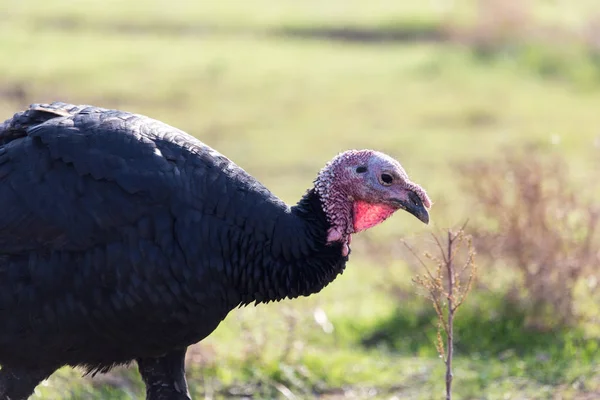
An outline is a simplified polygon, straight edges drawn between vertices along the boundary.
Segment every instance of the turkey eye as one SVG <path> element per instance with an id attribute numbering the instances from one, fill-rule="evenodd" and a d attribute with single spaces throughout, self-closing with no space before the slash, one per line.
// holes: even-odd
<path id="1" fill-rule="evenodd" d="M 367 171 L 367 167 L 365 166 L 360 166 L 356 168 L 356 172 L 359 173 L 363 173 Z"/>
<path id="2" fill-rule="evenodd" d="M 380 178 L 383 185 L 391 185 L 393 181 L 393 177 L 390 175 L 386 173 L 383 173 Z"/>

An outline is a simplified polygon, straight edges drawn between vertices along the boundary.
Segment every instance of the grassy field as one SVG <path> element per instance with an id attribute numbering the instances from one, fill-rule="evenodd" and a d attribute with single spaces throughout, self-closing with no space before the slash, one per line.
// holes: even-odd
<path id="1" fill-rule="evenodd" d="M 493 158 L 535 142 L 545 155 L 562 157 L 570 168 L 569 181 L 593 190 L 600 168 L 600 11 L 597 1 L 530 1 L 527 8 L 518 1 L 402 2 L 396 0 L 301 2 L 286 0 L 231 1 L 198 3 L 177 0 L 81 1 L 2 0 L 0 6 L 0 118 L 7 118 L 31 102 L 63 101 L 113 107 L 146 114 L 188 131 L 237 162 L 287 202 L 295 202 L 311 184 L 318 170 L 337 152 L 350 148 L 377 148 L 398 158 L 415 181 L 423 185 L 433 198 L 432 223 L 427 228 L 408 215 L 400 215 L 353 240 L 353 256 L 346 273 L 318 295 L 278 304 L 236 310 L 208 339 L 190 349 L 188 379 L 195 398 L 443 399 L 444 368 L 435 350 L 435 315 L 410 281 L 415 272 L 400 243 L 408 237 L 419 252 L 431 244 L 429 233 L 460 224 L 467 218 L 476 219 L 473 197 L 466 193 L 455 165 Z M 600 324 L 599 303 L 589 297 L 578 298 L 578 307 L 588 309 L 592 322 L 533 329 L 530 325 L 531 309 L 509 301 L 511 292 L 520 290 L 518 272 L 510 262 L 479 251 L 479 284 L 458 314 L 455 371 L 455 394 L 457 399 L 590 399 L 600 397 Z M 80 378 L 81 372 L 63 368 L 37 389 L 35 399 L 142 399 L 143 389 L 134 367 L 93 378 Z"/>

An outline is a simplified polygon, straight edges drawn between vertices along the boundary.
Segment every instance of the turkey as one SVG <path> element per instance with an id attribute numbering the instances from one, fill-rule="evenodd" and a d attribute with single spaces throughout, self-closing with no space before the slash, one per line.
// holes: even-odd
<path id="1" fill-rule="evenodd" d="M 343 271 L 349 256 L 351 235 L 376 225 L 401 208 L 428 224 L 431 202 L 424 189 L 411 181 L 397 160 L 374 150 L 350 150 L 336 156 L 319 173 L 313 185 L 294 206 L 288 206 L 233 162 L 189 134 L 146 116 L 115 110 L 56 102 L 51 104 L 35 104 L 0 125 L 0 366 L 0 400 L 27 399 L 38 384 L 62 366 L 80 367 L 93 374 L 135 361 L 146 386 L 147 399 L 189 399 L 184 366 L 186 347 L 207 337 L 234 308 L 252 303 L 264 303 L 317 293 Z"/>

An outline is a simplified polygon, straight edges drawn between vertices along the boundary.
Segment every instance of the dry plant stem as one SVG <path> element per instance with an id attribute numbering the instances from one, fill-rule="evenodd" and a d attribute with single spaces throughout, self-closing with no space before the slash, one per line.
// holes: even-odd
<path id="1" fill-rule="evenodd" d="M 453 320 L 455 308 L 453 303 L 454 281 L 454 275 L 452 245 L 456 236 L 452 237 L 452 232 L 448 231 L 448 235 L 447 258 L 446 262 L 448 282 L 448 294 L 447 292 L 448 307 L 447 326 L 448 324 L 447 339 L 447 357 L 445 361 L 446 367 L 446 400 L 451 400 L 452 396 L 452 381 L 453 377 L 452 370 L 453 344 Z"/>
<path id="2" fill-rule="evenodd" d="M 453 325 L 455 314 L 470 291 L 476 274 L 476 266 L 474 262 L 474 253 L 471 237 L 465 234 L 463 226 L 456 234 L 448 229 L 447 238 L 443 243 L 435 234 L 433 237 L 439 256 L 435 257 L 425 252 L 425 257 L 435 264 L 435 270 L 431 269 L 405 242 L 406 245 L 426 271 L 426 275 L 417 275 L 413 280 L 417 285 L 425 289 L 427 297 L 431 302 L 438 317 L 438 330 L 436 344 L 437 350 L 445 364 L 446 370 L 445 382 L 446 386 L 446 399 L 451 400 L 453 376 L 452 370 L 453 350 Z M 467 249 L 466 257 L 456 261 L 457 254 L 465 241 Z M 458 262 L 462 265 L 456 268 L 456 262 Z M 447 336 L 443 341 L 443 334 Z"/>

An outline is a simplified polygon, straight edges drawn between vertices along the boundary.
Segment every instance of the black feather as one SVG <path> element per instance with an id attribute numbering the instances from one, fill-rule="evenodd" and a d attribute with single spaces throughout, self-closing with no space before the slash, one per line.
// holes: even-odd
<path id="1" fill-rule="evenodd" d="M 193 137 L 164 123 L 140 115 L 94 107 L 54 103 L 46 105 L 34 105 L 0 125 L 0 366 L 49 374 L 62 365 L 83 366 L 93 374 L 136 359 L 158 357 L 197 342 L 211 333 L 232 309 L 245 303 L 274 301 L 318 292 L 343 270 L 348 257 L 341 257 L 341 245 L 326 245 L 327 222 L 318 195 L 312 189 L 291 209 L 237 165 Z"/>

